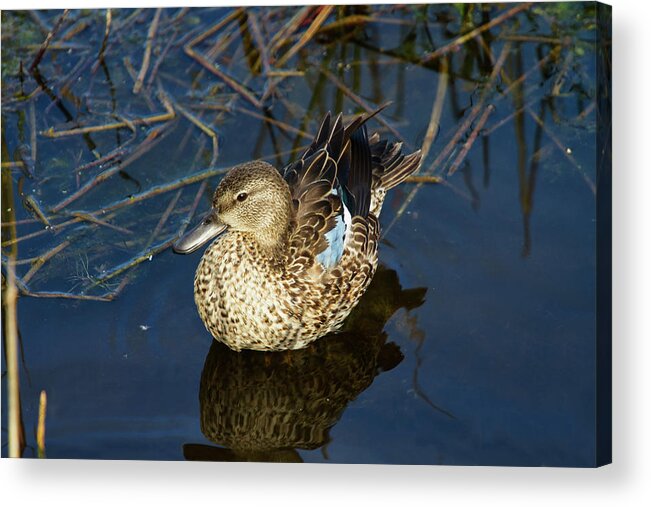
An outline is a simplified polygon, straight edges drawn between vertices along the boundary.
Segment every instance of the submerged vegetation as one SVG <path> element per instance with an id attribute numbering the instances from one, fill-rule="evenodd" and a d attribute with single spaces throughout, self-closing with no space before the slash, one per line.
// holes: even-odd
<path id="1" fill-rule="evenodd" d="M 372 128 L 403 142 L 408 149 L 423 148 L 423 165 L 397 200 L 394 220 L 383 225 L 385 239 L 426 184 L 440 185 L 477 209 L 491 181 L 491 142 L 509 127 L 508 149 L 517 151 L 517 174 L 522 226 L 521 255 L 527 257 L 533 249 L 530 224 L 539 169 L 544 162 L 550 174 L 569 170 L 584 182 L 585 192 L 595 194 L 595 158 L 578 158 L 575 147 L 592 139 L 597 125 L 595 69 L 597 8 L 595 3 L 509 4 L 466 4 L 177 9 L 129 9 L 2 12 L 2 253 L 4 334 L 12 417 L 18 413 L 16 296 L 112 301 L 123 292 L 143 264 L 165 251 L 208 206 L 210 193 L 221 175 L 237 162 L 260 157 L 281 168 L 305 149 L 320 118 L 328 110 L 353 114 L 372 111 L 389 100 L 393 104 L 374 119 Z M 16 455 L 18 432 L 21 421 L 10 419 L 10 454 Z M 43 438 L 39 438 L 39 454 L 45 454 Z"/>

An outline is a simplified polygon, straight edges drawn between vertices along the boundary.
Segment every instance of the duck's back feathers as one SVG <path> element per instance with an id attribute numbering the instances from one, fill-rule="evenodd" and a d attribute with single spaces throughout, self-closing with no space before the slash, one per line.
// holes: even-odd
<path id="1" fill-rule="evenodd" d="M 351 225 L 356 216 L 366 223 L 370 213 L 378 214 L 385 192 L 402 181 L 417 168 L 420 160 L 420 152 L 405 156 L 401 154 L 402 144 L 381 141 L 376 133 L 369 139 L 365 123 L 382 109 L 372 114 L 358 116 L 348 125 L 344 127 L 341 113 L 332 119 L 330 112 L 326 115 L 312 143 L 299 159 L 286 167 L 282 173 L 291 190 L 295 213 L 295 225 L 290 241 L 290 256 L 303 267 L 310 267 L 314 259 L 326 269 L 332 268 L 341 258 L 347 238 L 353 234 Z"/>
<path id="2" fill-rule="evenodd" d="M 373 188 L 381 187 L 386 191 L 396 186 L 403 181 L 412 173 L 417 170 L 421 159 L 421 151 L 419 150 L 411 154 L 406 156 L 402 154 L 402 142 L 391 143 L 386 140 L 381 140 L 378 133 L 374 133 L 369 140 L 370 149 L 372 157 Z"/>
<path id="3" fill-rule="evenodd" d="M 378 218 L 380 213 L 386 192 L 402 182 L 410 175 L 418 169 L 421 159 L 421 154 L 420 150 L 408 155 L 402 155 L 402 142 L 393 143 L 381 139 L 376 132 L 370 137 L 369 142 L 372 158 L 372 178 L 370 211 Z"/>
<path id="4" fill-rule="evenodd" d="M 352 215 L 366 216 L 369 211 L 372 161 L 366 130 L 359 134 L 361 124 L 358 120 L 345 128 L 340 114 L 334 120 L 327 114 L 310 146 L 300 158 L 285 168 L 282 174 L 290 187 L 295 209 L 295 228 L 290 240 L 290 247 L 294 256 L 303 264 L 309 263 L 309 258 L 316 258 L 326 269 L 336 264 L 343 251 L 345 237 Z M 358 129 L 350 128 L 356 124 Z"/>

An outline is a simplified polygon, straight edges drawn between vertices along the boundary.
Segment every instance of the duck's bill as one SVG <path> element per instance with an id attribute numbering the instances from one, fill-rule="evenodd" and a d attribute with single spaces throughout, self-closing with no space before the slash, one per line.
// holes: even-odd
<path id="1" fill-rule="evenodd" d="M 173 252 L 181 254 L 189 254 L 195 251 L 208 242 L 223 233 L 227 230 L 227 226 L 218 220 L 215 216 L 211 214 L 206 217 L 201 223 L 178 240 L 173 245 Z"/>

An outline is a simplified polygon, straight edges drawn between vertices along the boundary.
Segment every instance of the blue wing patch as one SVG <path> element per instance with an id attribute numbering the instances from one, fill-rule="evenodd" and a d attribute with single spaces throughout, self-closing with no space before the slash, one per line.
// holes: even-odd
<path id="1" fill-rule="evenodd" d="M 317 255 L 317 261 L 327 269 L 334 267 L 339 261 L 343 254 L 347 230 L 351 222 L 351 215 L 346 205 L 342 203 L 343 214 L 337 217 L 335 226 L 324 235 L 328 243 L 328 247 L 324 251 Z M 338 191 L 333 189 L 332 194 L 339 195 Z"/>

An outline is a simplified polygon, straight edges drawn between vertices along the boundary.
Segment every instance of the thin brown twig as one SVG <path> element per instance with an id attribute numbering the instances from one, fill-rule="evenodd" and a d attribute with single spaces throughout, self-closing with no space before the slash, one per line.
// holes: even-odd
<path id="1" fill-rule="evenodd" d="M 359 25 L 373 22 L 377 22 L 378 18 L 373 16 L 354 14 L 333 21 L 320 27 L 318 33 L 321 34 L 334 30 L 352 25 Z"/>
<path id="2" fill-rule="evenodd" d="M 491 49 L 484 36 L 480 34 L 474 37 L 474 39 L 481 47 L 493 66 L 495 65 L 495 58 L 493 53 Z"/>
<path id="3" fill-rule="evenodd" d="M 23 161 L 6 161 L 1 163 L 1 167 L 4 169 L 19 168 L 23 168 L 25 165 Z"/>
<path id="4" fill-rule="evenodd" d="M 305 75 L 305 71 L 297 70 L 271 70 L 266 73 L 266 77 L 302 77 Z"/>
<path id="5" fill-rule="evenodd" d="M 125 56 L 122 60 L 124 67 L 131 78 L 135 84 L 138 77 L 136 73 L 136 69 L 134 69 L 129 56 Z M 140 96 L 145 100 L 150 111 L 154 111 L 156 108 L 148 93 L 144 93 Z"/>
<path id="6" fill-rule="evenodd" d="M 155 37 L 158 26 L 162 8 L 157 8 L 152 22 L 148 31 L 142 65 L 133 88 L 133 93 L 136 94 L 140 92 L 149 66 L 153 41 Z"/>
<path id="7" fill-rule="evenodd" d="M 28 209 L 32 210 L 36 216 L 36 218 L 42 222 L 47 228 L 51 227 L 51 223 L 42 210 L 38 203 L 32 195 L 28 195 L 25 199 L 24 203 Z"/>
<path id="8" fill-rule="evenodd" d="M 296 31 L 302 23 L 305 18 L 309 15 L 313 8 L 313 6 L 307 6 L 300 8 L 296 13 L 271 39 L 268 45 L 270 54 L 274 53 L 288 41 L 290 35 Z"/>
<path id="9" fill-rule="evenodd" d="M 487 120 L 489 115 L 495 110 L 494 106 L 489 104 L 484 110 L 467 141 L 465 142 L 456 158 L 448 171 L 448 176 L 451 176 L 455 172 L 466 157 L 468 153 L 475 141 L 480 131 L 481 131 Z"/>
<path id="10" fill-rule="evenodd" d="M 39 403 L 38 419 L 37 432 L 37 436 L 38 458 L 45 458 L 45 427 L 46 421 L 47 399 L 46 391 L 42 390 L 40 394 Z"/>
<path id="11" fill-rule="evenodd" d="M 196 194 L 192 204 L 188 213 L 186 217 L 183 221 L 177 233 L 177 237 L 181 237 L 184 233 L 186 229 L 191 221 L 194 215 L 202 196 L 205 192 L 208 182 L 206 178 L 202 182 Z"/>
<path id="12" fill-rule="evenodd" d="M 31 218 L 27 219 L 22 219 L 3 222 L 1 224 L 2 227 L 5 227 L 15 225 L 21 225 L 25 224 L 38 222 L 39 220 L 35 218 Z"/>
<path id="13" fill-rule="evenodd" d="M 564 83 L 566 82 L 571 65 L 574 58 L 574 52 L 568 51 L 563 59 L 563 63 L 558 70 L 555 75 L 554 81 L 551 88 L 550 93 L 551 97 L 555 97 L 560 95 L 562 91 Z"/>
<path id="14" fill-rule="evenodd" d="M 422 156 L 421 160 L 425 160 L 429 154 L 435 135 L 438 131 L 440 119 L 448 85 L 447 63 L 446 59 L 441 61 L 445 62 L 439 76 L 439 80 L 428 127 L 422 147 Z M 385 230 L 383 234 L 386 235 L 392 227 L 400 218 L 407 208 L 422 186 L 423 181 L 415 181 L 417 184 L 409 193 Z M 426 175 L 418 175 L 417 178 L 426 178 L 432 176 Z M 439 183 L 442 179 L 435 176 L 438 180 Z"/>
<path id="15" fill-rule="evenodd" d="M 151 72 L 146 86 L 150 89 L 156 76 L 159 68 L 166 57 L 174 41 L 174 36 L 170 36 L 168 42 L 161 53 L 157 59 Z"/>
<path id="16" fill-rule="evenodd" d="M 555 47 L 544 57 L 540 60 L 528 70 L 515 80 L 510 79 L 501 69 L 500 72 L 504 80 L 508 85 L 506 89 L 502 91 L 500 96 L 497 96 L 496 103 L 506 98 L 511 91 L 517 86 L 524 82 L 527 78 L 551 59 L 555 59 L 561 52 L 561 45 Z M 534 103 L 539 101 L 539 99 L 532 99 L 526 104 L 488 128 L 481 135 L 485 137 L 491 135 L 494 131 L 500 128 L 513 118 L 529 108 Z"/>
<path id="17" fill-rule="evenodd" d="M 141 254 L 118 266 L 108 272 L 95 280 L 88 289 L 92 288 L 103 283 L 112 278 L 119 275 L 145 261 L 150 260 L 156 255 L 171 247 L 176 239 L 176 235 L 147 250 Z"/>
<path id="18" fill-rule="evenodd" d="M 70 26 L 61 36 L 61 41 L 68 41 L 82 32 L 91 24 L 85 19 L 80 19 Z"/>
<path id="19" fill-rule="evenodd" d="M 529 76 L 535 72 L 541 67 L 547 64 L 548 60 L 557 58 L 561 51 L 561 46 L 556 46 L 544 57 L 540 60 L 527 71 L 515 80 L 511 81 L 509 85 L 501 93 L 500 99 L 505 97 L 517 86 L 524 82 Z"/>
<path id="20" fill-rule="evenodd" d="M 116 28 L 116 32 L 123 30 L 128 27 L 135 23 L 138 17 L 143 13 L 145 9 L 141 8 L 137 8 L 132 11 L 127 18 L 124 19 L 124 21 L 118 20 Z"/>
<path id="21" fill-rule="evenodd" d="M 240 7 L 231 12 L 219 21 L 209 29 L 199 34 L 186 44 L 186 47 L 192 48 L 233 21 L 237 19 L 245 12 L 244 8 Z"/>
<path id="22" fill-rule="evenodd" d="M 276 126 L 284 130 L 298 135 L 305 138 L 312 138 L 312 135 L 294 127 L 286 123 L 276 119 L 261 114 L 254 111 L 249 110 L 243 107 L 235 106 L 234 110 L 250 116 L 264 121 L 268 123 Z"/>
<path id="23" fill-rule="evenodd" d="M 74 169 L 74 172 L 78 173 L 83 171 L 97 166 L 101 166 L 108 163 L 121 156 L 127 153 L 127 149 L 128 145 L 132 143 L 136 136 L 133 136 L 132 138 L 104 156 L 100 158 L 79 166 Z"/>
<path id="24" fill-rule="evenodd" d="M 201 102 L 203 103 L 199 103 L 193 104 L 190 107 L 194 109 L 201 110 L 219 111 L 229 113 L 233 113 L 233 107 L 225 104 L 207 103 Z"/>
<path id="25" fill-rule="evenodd" d="M 31 279 L 46 262 L 54 256 L 70 245 L 70 241 L 66 240 L 56 246 L 43 254 L 36 259 L 33 263 L 32 267 L 28 271 L 22 278 L 23 283 L 27 284 Z"/>
<path id="26" fill-rule="evenodd" d="M 440 167 L 442 162 L 448 158 L 459 142 L 462 137 L 470 128 L 477 117 L 480 113 L 497 77 L 500 73 L 505 63 L 511 48 L 511 44 L 507 42 L 504 46 L 497 60 L 494 64 L 491 73 L 478 102 L 471 110 L 466 118 L 458 128 L 455 133 L 445 147 L 439 153 L 434 161 L 422 175 L 428 175 L 435 171 Z M 412 189 L 403 202 L 393 219 L 384 231 L 382 236 L 385 236 L 392 227 L 402 216 L 422 185 L 418 184 L 415 188 Z M 459 193 L 458 189 L 442 180 L 441 183 Z M 477 129 L 473 132 L 480 132 Z M 462 160 L 457 157 L 457 160 Z"/>
<path id="27" fill-rule="evenodd" d="M 252 39 L 256 43 L 259 54 L 259 61 L 266 76 L 271 70 L 269 59 L 268 49 L 264 42 L 262 34 L 256 14 L 252 11 L 247 13 L 247 21 L 250 28 Z"/>
<path id="28" fill-rule="evenodd" d="M 497 122 L 493 124 L 482 132 L 482 136 L 486 137 L 491 135 L 495 131 L 502 127 L 516 116 L 524 112 L 525 108 L 529 107 L 541 100 L 539 98 L 535 98 L 528 102 L 526 105 L 519 108 Z"/>
<path id="29" fill-rule="evenodd" d="M 372 107 L 358 95 L 354 92 L 326 68 L 320 67 L 319 70 L 322 73 L 346 95 L 359 106 L 363 108 L 367 113 L 372 114 L 377 109 Z M 385 120 L 381 114 L 377 114 L 374 118 L 385 127 L 397 138 L 403 142 L 408 148 L 412 148 L 411 144 L 406 141 L 399 131 Z"/>
<path id="30" fill-rule="evenodd" d="M 177 12 L 169 21 L 167 24 L 172 25 L 178 22 L 184 18 L 186 14 L 190 11 L 190 7 L 181 7 Z"/>
<path id="31" fill-rule="evenodd" d="M 421 149 L 421 153 L 422 161 L 426 159 L 428 155 L 435 137 L 440 127 L 440 119 L 447 90 L 448 81 L 447 60 L 442 60 L 443 64 L 438 75 L 438 82 L 437 89 L 427 130 Z"/>
<path id="32" fill-rule="evenodd" d="M 131 230 L 123 227 L 117 226 L 106 221 L 98 218 L 91 214 L 87 213 L 78 212 L 74 212 L 70 215 L 81 219 L 84 221 L 90 222 L 94 224 L 103 226 L 121 233 L 128 234 L 134 234 Z"/>
<path id="33" fill-rule="evenodd" d="M 105 31 L 101 47 L 98 56 L 98 61 L 104 61 L 104 55 L 107 45 L 110 33 L 111 24 L 112 20 L 112 12 L 109 7 L 106 11 L 106 18 Z"/>
<path id="34" fill-rule="evenodd" d="M 27 258 L 14 261 L 15 266 L 31 264 L 37 261 L 39 257 L 33 257 L 31 258 Z M 8 258 L 6 256 L 2 255 L 2 261 L 3 265 L 7 263 L 8 262 Z"/>
<path id="35" fill-rule="evenodd" d="M 575 121 L 581 121 L 585 119 L 596 107 L 596 100 L 592 100 L 590 104 L 582 111 L 576 116 Z"/>
<path id="36" fill-rule="evenodd" d="M 27 234 L 24 236 L 13 238 L 10 239 L 1 243 L 1 247 L 10 246 L 24 241 L 36 237 L 40 236 L 44 234 L 54 232 L 58 232 L 62 229 L 68 226 L 82 221 L 82 218 L 74 218 L 67 221 L 59 223 L 55 226 L 49 229 L 43 229 Z"/>
<path id="37" fill-rule="evenodd" d="M 105 170 L 94 177 L 78 190 L 56 205 L 52 208 L 52 212 L 57 212 L 87 193 L 90 190 L 127 166 L 142 156 L 149 151 L 169 134 L 171 125 L 168 123 L 161 127 L 150 132 L 143 142 L 132 152 L 130 156 L 121 163 Z"/>
<path id="38" fill-rule="evenodd" d="M 204 133 L 211 138 L 213 147 L 212 154 L 212 158 L 210 164 L 212 166 L 217 162 L 219 151 L 218 137 L 216 132 L 207 125 L 198 117 L 177 103 L 174 103 L 175 108 L 187 119 Z"/>
<path id="39" fill-rule="evenodd" d="M 30 101 L 29 109 L 30 127 L 30 135 L 31 155 L 31 159 L 35 164 L 37 160 L 37 139 L 36 120 L 35 105 L 34 101 Z"/>
<path id="40" fill-rule="evenodd" d="M 262 66 L 263 74 L 267 77 L 267 81 L 265 87 L 261 100 L 264 103 L 267 98 L 273 95 L 279 80 L 271 76 L 272 69 L 270 64 L 269 57 L 268 48 L 263 39 L 262 33 L 256 16 L 254 12 L 250 12 L 248 15 L 248 22 L 253 40 L 256 44 L 258 48 L 259 60 Z"/>
<path id="41" fill-rule="evenodd" d="M 38 66 L 42 59 L 49 46 L 52 39 L 56 34 L 66 19 L 70 11 L 69 9 L 65 9 L 61 16 L 58 19 L 51 31 L 49 32 L 44 41 L 41 45 L 36 55 L 29 68 L 30 72 L 31 72 Z"/>
<path id="42" fill-rule="evenodd" d="M 173 74 L 159 70 L 158 75 L 166 80 L 184 89 L 191 89 L 192 85 L 185 81 L 184 81 L 177 76 Z"/>
<path id="43" fill-rule="evenodd" d="M 430 183 L 439 184 L 445 181 L 440 176 L 428 175 L 412 175 L 407 177 L 404 181 L 407 183 Z"/>
<path id="44" fill-rule="evenodd" d="M 69 51 L 73 50 L 80 51 L 89 50 L 90 46 L 85 44 L 75 43 L 55 42 L 57 43 L 50 43 L 47 49 L 50 51 Z M 33 49 L 40 48 L 40 45 L 27 45 L 26 48 L 29 49 Z"/>
<path id="45" fill-rule="evenodd" d="M 497 37 L 498 39 L 516 42 L 526 42 L 547 44 L 560 45 L 566 45 L 571 43 L 571 37 L 565 37 L 561 38 L 553 36 L 537 35 L 509 34 L 504 34 Z"/>
<path id="46" fill-rule="evenodd" d="M 487 23 L 457 38 L 451 42 L 429 54 L 422 59 L 422 63 L 428 63 L 438 58 L 459 47 L 469 40 L 482 33 L 493 28 L 522 11 L 531 7 L 532 3 L 522 3 L 524 4 L 517 5 L 497 16 Z"/>
<path id="47" fill-rule="evenodd" d="M 239 8 L 229 14 L 208 30 L 200 34 L 189 42 L 184 47 L 184 51 L 187 55 L 223 81 L 232 89 L 259 109 L 263 106 L 256 96 L 243 85 L 220 69 L 205 57 L 194 49 L 196 45 L 229 23 L 239 18 L 243 13 L 245 9 Z"/>
<path id="48" fill-rule="evenodd" d="M 137 79 L 137 73 L 134 67 L 129 56 L 125 56 L 123 59 L 123 63 L 130 77 L 134 82 L 134 85 Z"/>
<path id="49" fill-rule="evenodd" d="M 110 211 L 134 204 L 158 195 L 165 193 L 214 176 L 226 173 L 230 168 L 210 168 L 196 174 L 182 178 L 172 182 L 162 185 L 156 186 L 148 190 L 132 196 L 128 198 L 117 201 L 104 207 L 95 213 L 102 211 Z"/>
<path id="50" fill-rule="evenodd" d="M 2 302 L 4 306 L 5 354 L 7 373 L 8 417 L 8 455 L 12 458 L 17 458 L 21 456 L 20 432 L 21 425 L 20 406 L 20 387 L 19 382 L 17 306 L 17 293 L 15 272 L 12 256 L 7 264 L 7 271 Z"/>
<path id="51" fill-rule="evenodd" d="M 469 130 L 480 111 L 480 110 L 475 107 L 470 112 L 450 140 L 438 154 L 437 156 L 430 166 L 428 173 L 436 170 L 441 167 L 442 162 L 448 158 L 453 150 L 454 150 L 465 133 Z"/>
<path id="52" fill-rule="evenodd" d="M 147 247 L 153 242 L 160 232 L 169 218 L 183 192 L 183 188 L 180 188 L 170 201 L 168 205 L 147 242 Z"/>
<path id="53" fill-rule="evenodd" d="M 134 125 L 152 125 L 150 124 L 169 121 L 175 117 L 174 111 L 167 112 L 129 120 L 124 119 L 123 121 L 115 122 L 107 124 L 82 127 L 77 127 L 72 129 L 60 131 L 56 131 L 52 128 L 42 132 L 41 135 L 48 138 L 59 138 L 69 136 L 98 132 L 102 132 L 122 128 L 128 128 L 132 130 Z"/>
<path id="54" fill-rule="evenodd" d="M 140 8 L 134 10 L 127 18 L 122 21 L 119 19 L 114 25 L 112 32 L 117 34 L 126 32 L 126 29 L 136 22 L 142 13 L 144 9 Z M 103 53 L 104 59 L 107 53 L 115 44 L 118 39 L 116 36 L 115 40 L 108 41 Z M 94 75 L 103 61 L 98 58 L 96 58 L 91 70 Z M 135 70 L 133 74 L 135 82 Z"/>
<path id="55" fill-rule="evenodd" d="M 279 152 L 274 152 L 267 155 L 264 155 L 260 157 L 261 160 L 265 160 L 280 157 L 282 157 L 286 155 L 290 155 L 298 152 L 306 150 L 311 145 L 307 144 L 307 145 L 298 146 L 298 147 L 286 150 Z"/>
<path id="56" fill-rule="evenodd" d="M 234 23 L 234 24 L 227 28 L 224 28 L 223 32 L 215 42 L 212 47 L 205 52 L 205 55 L 208 60 L 214 62 L 219 58 L 221 54 L 225 52 L 232 43 L 238 39 L 238 25 Z"/>
<path id="57" fill-rule="evenodd" d="M 114 298 L 113 293 L 101 296 L 68 293 L 59 291 L 43 291 L 33 292 L 26 287 L 21 289 L 21 294 L 26 296 L 38 298 L 57 298 L 78 300 L 99 301 L 112 301 Z"/>
<path id="58" fill-rule="evenodd" d="M 328 17 L 335 6 L 321 6 L 318 14 L 310 25 L 310 26 L 295 44 L 277 61 L 276 65 L 281 67 L 291 58 L 304 46 L 311 40 Z"/>
<path id="59" fill-rule="evenodd" d="M 500 55 L 494 66 L 486 86 L 478 102 L 471 110 L 466 118 L 462 123 L 448 143 L 440 152 L 430 167 L 430 171 L 436 170 L 441 166 L 442 161 L 446 159 L 457 145 L 462 136 L 468 131 L 475 120 L 482 110 L 489 91 L 502 68 L 510 51 L 511 45 L 507 42 L 504 46 Z"/>
<path id="60" fill-rule="evenodd" d="M 440 182 L 441 185 L 451 190 L 453 193 L 467 201 L 472 203 L 474 199 L 468 192 L 454 185 L 450 182 L 444 179 L 443 178 Z"/>
<path id="61" fill-rule="evenodd" d="M 257 99 L 253 93 L 233 78 L 221 70 L 203 56 L 197 52 L 188 44 L 183 48 L 188 56 L 196 61 L 227 84 L 232 89 L 238 93 L 244 98 L 254 105 L 258 109 L 262 108 L 261 102 Z"/>

